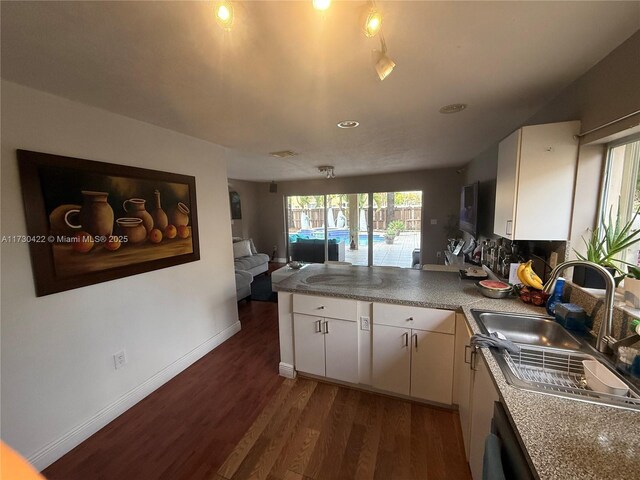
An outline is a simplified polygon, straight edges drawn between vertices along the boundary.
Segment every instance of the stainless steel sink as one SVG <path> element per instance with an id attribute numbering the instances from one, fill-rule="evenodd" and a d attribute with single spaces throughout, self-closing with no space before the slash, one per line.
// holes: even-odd
<path id="1" fill-rule="evenodd" d="M 550 318 L 536 316 L 505 313 L 483 312 L 478 314 L 476 318 L 487 333 L 500 332 L 515 343 L 575 350 L 580 349 L 580 343 L 567 331 L 560 325 Z"/>
<path id="2" fill-rule="evenodd" d="M 576 338 L 548 317 L 471 310 L 483 333 L 500 332 L 520 347 L 518 355 L 491 349 L 492 354 L 496 360 L 508 384 L 518 388 L 554 396 L 565 397 L 586 402 L 604 404 L 615 407 L 640 411 L 640 390 L 615 370 L 609 359 L 590 346 L 586 341 Z M 586 383 L 582 360 L 595 360 L 599 361 L 628 385 L 630 389 L 628 394 L 624 396 L 602 394 L 589 389 Z"/>

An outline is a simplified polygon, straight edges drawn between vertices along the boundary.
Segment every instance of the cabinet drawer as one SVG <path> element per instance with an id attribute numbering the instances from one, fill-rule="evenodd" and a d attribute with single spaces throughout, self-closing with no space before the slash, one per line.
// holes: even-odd
<path id="1" fill-rule="evenodd" d="M 293 299 L 293 312 L 317 316 L 355 321 L 357 318 L 357 302 L 353 300 L 314 296 L 294 294 Z"/>
<path id="2" fill-rule="evenodd" d="M 373 320 L 374 324 L 379 324 L 406 328 L 410 328 L 449 334 L 455 334 L 455 313 L 451 311 L 408 306 L 373 303 Z"/>

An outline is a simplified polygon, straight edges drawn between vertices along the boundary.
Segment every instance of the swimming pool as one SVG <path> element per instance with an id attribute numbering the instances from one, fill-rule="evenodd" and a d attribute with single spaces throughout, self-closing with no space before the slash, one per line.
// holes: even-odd
<path id="1" fill-rule="evenodd" d="M 295 234 L 290 234 L 289 237 L 290 241 L 294 242 L 296 240 L 296 236 L 303 238 L 324 239 L 324 228 L 316 228 L 314 229 L 301 229 Z M 335 239 L 339 242 L 348 245 L 350 244 L 350 235 L 348 229 L 329 228 L 328 231 L 328 235 L 329 239 Z M 358 234 L 358 244 L 365 247 L 368 243 L 368 235 L 365 231 Z M 375 233 L 373 235 L 373 244 L 384 242 L 384 235 Z"/>

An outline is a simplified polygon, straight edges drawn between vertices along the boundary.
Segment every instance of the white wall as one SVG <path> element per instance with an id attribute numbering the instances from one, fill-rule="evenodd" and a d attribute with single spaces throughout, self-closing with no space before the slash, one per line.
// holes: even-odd
<path id="1" fill-rule="evenodd" d="M 233 269 L 226 168 L 221 147 L 164 129 L 3 81 L 2 85 L 1 164 L 2 235 L 26 234 L 15 150 L 20 148 L 196 176 L 201 261 L 168 268 L 39 298 L 35 298 L 28 245 L 2 243 L 1 288 L 1 437 L 42 468 L 239 329 Z M 129 361 L 122 369 L 114 370 L 112 354 L 124 348 Z"/>

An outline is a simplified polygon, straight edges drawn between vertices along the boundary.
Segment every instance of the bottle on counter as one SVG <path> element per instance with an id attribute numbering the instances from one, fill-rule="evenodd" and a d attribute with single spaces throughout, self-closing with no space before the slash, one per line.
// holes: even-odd
<path id="1" fill-rule="evenodd" d="M 559 276 L 556 281 L 553 293 L 549 298 L 546 305 L 546 309 L 548 314 L 555 317 L 555 310 L 557 305 L 562 302 L 562 295 L 565 283 L 565 279 Z"/>

